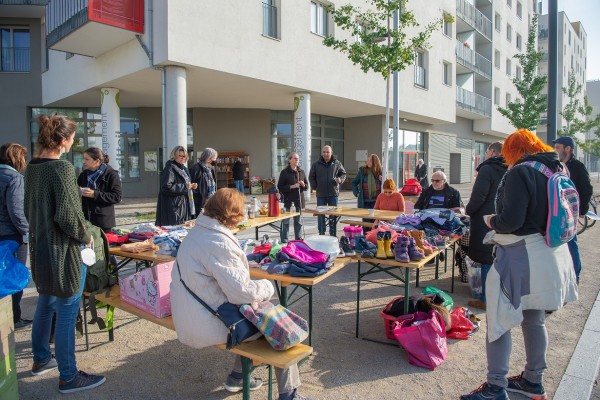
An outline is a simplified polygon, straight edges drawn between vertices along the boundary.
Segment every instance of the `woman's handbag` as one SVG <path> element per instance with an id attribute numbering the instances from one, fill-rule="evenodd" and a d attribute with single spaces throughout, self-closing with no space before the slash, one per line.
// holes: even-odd
<path id="1" fill-rule="evenodd" d="M 240 310 L 244 316 L 256 326 L 262 333 L 271 346 L 276 350 L 286 350 L 301 342 L 307 338 L 309 334 L 309 329 L 306 320 L 284 307 L 278 304 L 274 304 L 268 301 L 265 301 L 258 304 L 257 308 L 253 309 L 250 305 L 241 305 Z"/>
<path id="2" fill-rule="evenodd" d="M 180 276 L 180 280 L 185 289 L 200 303 L 210 312 L 222 321 L 229 331 L 227 338 L 226 347 L 228 350 L 236 346 L 240 343 L 259 332 L 256 326 L 242 315 L 239 306 L 228 302 L 221 304 L 217 309 L 217 311 L 214 310 L 194 293 L 185 283 L 182 278 L 179 266 L 177 260 L 175 262 Z"/>
<path id="3" fill-rule="evenodd" d="M 409 363 L 416 366 L 433 370 L 438 366 L 444 362 L 447 354 L 447 347 L 445 325 L 442 317 L 438 312 L 433 310 L 428 313 L 418 312 L 401 316 L 395 323 L 392 331 L 396 339 L 407 352 L 409 359 Z"/>

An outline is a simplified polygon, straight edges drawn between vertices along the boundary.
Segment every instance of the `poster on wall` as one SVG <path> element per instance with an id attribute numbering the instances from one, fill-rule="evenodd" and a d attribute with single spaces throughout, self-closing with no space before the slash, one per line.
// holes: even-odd
<path id="1" fill-rule="evenodd" d="M 157 152 L 155 151 L 145 151 L 144 154 L 144 161 L 145 171 L 148 172 L 156 172 L 157 170 L 158 161 Z"/>

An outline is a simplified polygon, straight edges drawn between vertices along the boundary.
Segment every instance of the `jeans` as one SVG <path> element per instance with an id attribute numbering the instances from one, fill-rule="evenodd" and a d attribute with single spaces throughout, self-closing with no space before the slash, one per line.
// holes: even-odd
<path id="1" fill-rule="evenodd" d="M 236 190 L 240 192 L 242 194 L 244 194 L 244 181 L 242 180 L 234 180 L 235 184 Z"/>
<path id="2" fill-rule="evenodd" d="M 317 197 L 317 206 L 327 206 L 325 205 L 334 206 L 338 206 L 338 196 L 330 196 L 328 197 Z M 325 215 L 318 215 L 318 231 L 320 235 L 324 235 L 326 230 Z M 329 226 L 330 236 L 336 236 L 336 216 L 329 216 Z"/>
<path id="3" fill-rule="evenodd" d="M 481 264 L 481 280 L 482 288 L 481 301 L 486 304 L 486 292 L 485 294 L 486 286 L 486 281 L 487 275 L 489 271 L 492 266 L 492 264 Z"/>
<path id="4" fill-rule="evenodd" d="M 543 375 L 544 371 L 547 367 L 546 362 L 546 354 L 548 343 L 548 336 L 545 325 L 545 310 L 523 310 L 523 320 L 521 324 L 524 339 L 526 358 L 526 364 L 524 370 L 523 377 L 533 383 L 543 383 Z M 509 330 L 498 339 L 490 344 L 486 339 L 486 346 L 488 369 L 487 382 L 505 388 L 508 386 L 508 379 L 510 355 L 512 347 L 512 342 L 511 331 Z"/>
<path id="5" fill-rule="evenodd" d="M 580 273 L 582 268 L 578 245 L 577 235 L 575 235 L 572 240 L 567 243 L 572 258 L 573 264 L 574 269 L 577 280 L 579 282 Z"/>
<path id="6" fill-rule="evenodd" d="M 49 343 L 53 314 L 56 313 L 55 342 L 55 355 L 58 366 L 60 380 L 68 382 L 75 378 L 78 371 L 76 366 L 75 351 L 75 324 L 80 305 L 87 268 L 83 263 L 82 265 L 80 290 L 70 297 L 64 298 L 43 294 L 39 296 L 32 327 L 32 342 L 33 360 L 37 363 L 47 362 L 51 357 L 51 351 Z"/>
<path id="7" fill-rule="evenodd" d="M 281 227 L 280 234 L 281 242 L 284 243 L 288 242 L 288 236 L 290 220 L 289 218 L 281 221 Z M 300 216 L 293 217 L 294 223 L 294 232 L 296 240 L 302 240 L 302 226 L 303 226 L 301 221 Z M 287 212 L 290 213 L 290 208 L 287 206 Z"/>
<path id="8" fill-rule="evenodd" d="M 289 367 L 284 369 L 274 367 L 274 371 L 277 381 L 279 394 L 290 392 L 300 386 L 300 382 L 299 371 L 297 364 L 294 364 Z M 233 371 L 237 373 L 242 373 L 242 364 L 240 356 L 236 356 L 233 367 Z"/>

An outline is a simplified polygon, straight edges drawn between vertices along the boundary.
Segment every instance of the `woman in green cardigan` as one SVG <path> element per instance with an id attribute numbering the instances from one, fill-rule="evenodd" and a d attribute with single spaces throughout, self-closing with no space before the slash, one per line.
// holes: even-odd
<path id="1" fill-rule="evenodd" d="M 368 157 L 365 167 L 360 167 L 356 177 L 352 180 L 352 187 L 353 193 L 357 198 L 357 207 L 360 208 L 373 209 L 378 196 L 381 191 L 382 167 L 381 161 L 376 154 L 372 154 Z M 362 219 L 366 222 L 374 222 L 374 219 Z M 365 228 L 365 232 L 371 229 Z"/>
<path id="2" fill-rule="evenodd" d="M 30 234 L 29 240 L 32 276 L 39 295 L 32 328 L 33 375 L 42 375 L 58 367 L 59 373 L 59 392 L 69 393 L 94 388 L 105 382 L 105 377 L 87 374 L 77 369 L 75 357 L 75 323 L 85 280 L 86 268 L 81 259 L 81 247 L 92 247 L 91 226 L 84 218 L 74 167 L 66 160 L 60 158 L 70 150 L 74 140 L 76 124 L 67 117 L 55 114 L 50 116 L 42 115 L 37 120 L 39 128 L 37 144 L 38 154 L 27 167 L 25 177 L 25 213 L 29 222 Z M 56 313 L 55 342 L 55 356 L 51 352 L 49 342 L 53 313 Z"/>

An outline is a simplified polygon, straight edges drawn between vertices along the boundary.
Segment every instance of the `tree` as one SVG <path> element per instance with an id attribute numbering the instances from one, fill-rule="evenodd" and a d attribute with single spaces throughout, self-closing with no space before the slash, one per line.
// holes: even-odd
<path id="1" fill-rule="evenodd" d="M 426 25 L 424 29 L 410 37 L 408 31 L 420 26 L 412 11 L 407 9 L 407 0 L 368 0 L 366 9 L 349 4 L 334 8 L 331 4 L 327 9 L 337 26 L 343 30 L 351 33 L 355 40 L 337 39 L 332 36 L 327 36 L 323 41 L 324 45 L 346 54 L 352 63 L 359 66 L 365 73 L 372 71 L 381 74 L 386 81 L 386 127 L 382 137 L 385 141 L 383 157 L 384 171 L 384 179 L 387 172 L 387 158 L 389 150 L 389 140 L 387 140 L 389 128 L 389 77 L 392 71 L 402 71 L 409 65 L 413 64 L 417 50 L 429 48 L 428 39 L 434 31 L 442 27 L 444 21 L 450 23 L 454 21 L 452 15 L 444 14 L 438 19 Z M 399 14 L 399 29 L 393 29 L 390 24 L 396 12 Z"/>
<path id="2" fill-rule="evenodd" d="M 581 104 L 580 97 L 582 85 L 576 82 L 575 74 L 571 70 L 568 80 L 568 86 L 562 88 L 562 92 L 569 98 L 568 102 L 560 113 L 566 123 L 567 124 L 557 131 L 558 136 L 572 136 L 576 142 L 585 152 L 600 156 L 600 113 L 592 119 L 593 107 L 589 104 L 587 96 L 584 97 L 583 104 Z M 575 136 L 579 133 L 584 133 L 591 131 L 597 137 L 580 140 Z"/>
<path id="3" fill-rule="evenodd" d="M 512 81 L 521 97 L 508 103 L 506 108 L 499 106 L 497 108 L 500 113 L 507 118 L 514 127 L 518 129 L 524 128 L 533 131 L 535 131 L 539 122 L 540 114 L 547 109 L 547 96 L 542 91 L 547 81 L 547 76 L 537 74 L 537 67 L 544 53 L 536 50 L 537 26 L 538 14 L 533 16 L 528 33 L 528 39 L 525 53 L 516 54 L 513 58 L 517 58 L 522 69 L 523 74 L 522 78 L 515 77 Z"/>

